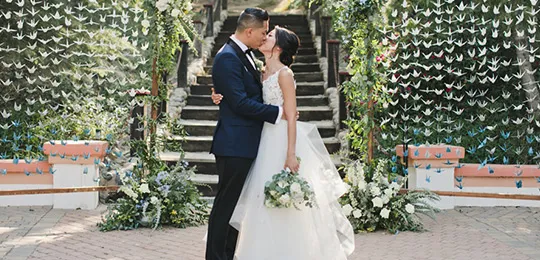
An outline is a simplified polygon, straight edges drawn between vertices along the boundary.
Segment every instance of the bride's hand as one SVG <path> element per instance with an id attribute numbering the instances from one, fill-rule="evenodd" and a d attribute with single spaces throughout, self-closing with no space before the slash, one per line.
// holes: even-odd
<path id="1" fill-rule="evenodd" d="M 285 113 L 282 114 L 282 119 L 285 120 L 287 120 Z M 297 121 L 299 118 L 299 111 L 297 111 L 296 118 Z"/>
<path id="2" fill-rule="evenodd" d="M 298 173 L 300 165 L 296 156 L 294 155 L 290 155 L 289 157 L 288 155 L 284 166 L 285 169 L 288 168 L 291 170 L 291 173 Z"/>
<path id="3" fill-rule="evenodd" d="M 215 93 L 215 89 L 213 88 L 211 88 L 212 94 L 211 98 L 212 98 L 213 103 L 217 105 L 220 104 L 221 101 L 223 97 L 221 94 L 217 94 Z"/>

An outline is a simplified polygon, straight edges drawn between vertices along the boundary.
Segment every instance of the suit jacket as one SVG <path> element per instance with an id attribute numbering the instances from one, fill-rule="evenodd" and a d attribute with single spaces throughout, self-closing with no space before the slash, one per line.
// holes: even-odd
<path id="1" fill-rule="evenodd" d="M 255 158 L 257 155 L 262 129 L 264 122 L 275 123 L 279 113 L 279 108 L 275 106 L 263 104 L 262 93 L 262 86 L 260 73 L 253 68 L 246 55 L 234 41 L 229 40 L 215 57 L 212 70 L 212 74 L 213 84 L 216 92 L 222 94 L 223 98 L 219 106 L 219 119 L 214 134 L 210 153 L 220 156 L 251 158 Z"/>

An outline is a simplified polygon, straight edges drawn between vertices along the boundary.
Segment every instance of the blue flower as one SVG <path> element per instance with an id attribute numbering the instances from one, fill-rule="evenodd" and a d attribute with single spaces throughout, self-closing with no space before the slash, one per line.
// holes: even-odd
<path id="1" fill-rule="evenodd" d="M 167 195 L 170 191 L 170 185 L 164 185 L 160 187 L 159 186 L 159 190 L 165 195 L 163 196 L 167 196 Z"/>
<path id="2" fill-rule="evenodd" d="M 161 180 L 162 180 L 168 176 L 168 173 L 164 171 L 160 172 L 159 172 L 155 180 L 158 185 L 162 185 Z"/>

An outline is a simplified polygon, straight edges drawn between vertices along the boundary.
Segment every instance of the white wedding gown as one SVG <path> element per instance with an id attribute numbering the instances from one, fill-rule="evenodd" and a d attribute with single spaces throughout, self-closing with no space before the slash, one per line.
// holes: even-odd
<path id="1" fill-rule="evenodd" d="M 296 150 L 297 156 L 301 158 L 299 174 L 306 179 L 314 190 L 318 206 L 313 208 L 295 209 L 269 209 L 264 204 L 264 187 L 266 182 L 271 180 L 272 176 L 282 170 L 286 159 L 287 145 L 287 120 L 282 120 L 276 125 L 265 123 L 262 134 L 258 155 L 250 171 L 245 183 L 237 205 L 230 221 L 231 225 L 239 231 L 235 259 L 242 260 L 339 260 L 344 259 L 354 251 L 354 233 L 351 225 L 342 211 L 337 199 L 346 192 L 346 188 L 333 164 L 315 125 L 302 122 L 297 122 L 297 141 Z M 283 106 L 283 96 L 278 83 L 278 72 L 263 82 L 263 98 L 265 103 L 279 106 Z"/>

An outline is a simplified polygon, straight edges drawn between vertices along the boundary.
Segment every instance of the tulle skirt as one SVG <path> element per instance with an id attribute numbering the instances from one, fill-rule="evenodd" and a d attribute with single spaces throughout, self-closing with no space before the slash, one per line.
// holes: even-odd
<path id="1" fill-rule="evenodd" d="M 286 209 L 269 209 L 264 204 L 264 187 L 266 182 L 271 180 L 272 176 L 282 170 L 286 159 L 287 145 L 287 121 L 283 120 L 276 126 L 265 122 L 258 154 L 247 178 L 237 205 L 230 221 L 231 225 L 239 231 L 235 260 L 339 260 L 344 259 L 354 251 L 354 234 L 351 224 L 343 213 L 337 199 L 346 192 L 346 188 L 333 164 L 315 125 L 302 122 L 297 122 L 297 138 L 296 153 L 301 159 L 299 174 L 308 181 L 314 191 L 318 206 L 313 208 L 305 208 L 298 210 L 294 208 Z"/>

